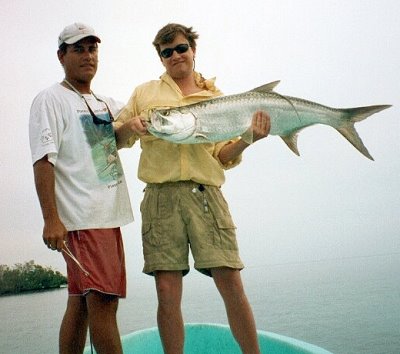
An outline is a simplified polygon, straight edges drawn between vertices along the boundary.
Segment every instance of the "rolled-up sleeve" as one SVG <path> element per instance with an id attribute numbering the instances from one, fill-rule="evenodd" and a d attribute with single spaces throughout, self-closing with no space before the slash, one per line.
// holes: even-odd
<path id="1" fill-rule="evenodd" d="M 217 160 L 220 166 L 225 170 L 226 170 L 230 169 L 239 165 L 242 160 L 242 154 L 241 154 L 237 157 L 235 159 L 231 160 L 224 164 L 220 161 L 219 156 L 219 154 L 223 147 L 230 144 L 235 142 L 235 141 L 239 140 L 239 138 L 237 139 L 233 139 L 228 141 L 220 142 L 215 144 L 215 148 L 213 153 L 213 157 Z"/>
<path id="2" fill-rule="evenodd" d="M 117 117 L 114 123 L 113 122 L 114 129 L 118 129 L 120 127 L 130 119 L 136 116 L 133 103 L 134 101 L 134 95 L 132 95 L 132 96 L 126 105 L 122 108 Z M 133 146 L 134 144 L 139 138 L 140 137 L 135 134 L 133 134 L 128 140 L 119 142 L 119 145 L 123 148 L 129 148 Z"/>

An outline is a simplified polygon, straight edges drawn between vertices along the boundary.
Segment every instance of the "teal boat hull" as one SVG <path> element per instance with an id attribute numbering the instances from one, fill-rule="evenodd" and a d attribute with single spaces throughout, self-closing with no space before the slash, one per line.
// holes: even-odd
<path id="1" fill-rule="evenodd" d="M 232 334 L 228 326 L 219 324 L 199 324 L 201 323 L 185 324 L 185 354 L 223 354 L 227 353 L 232 354 L 241 354 L 241 351 Z M 331 352 L 311 344 L 288 337 L 269 332 L 258 330 L 258 337 L 262 353 L 275 354 L 332 354 Z M 162 346 L 157 328 L 150 328 L 134 332 L 122 336 L 123 354 L 163 354 Z M 86 348 L 84 354 L 90 354 L 90 348 Z"/>

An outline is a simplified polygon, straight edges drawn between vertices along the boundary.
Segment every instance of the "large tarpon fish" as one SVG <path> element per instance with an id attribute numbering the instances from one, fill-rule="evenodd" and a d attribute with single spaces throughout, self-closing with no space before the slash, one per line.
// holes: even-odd
<path id="1" fill-rule="evenodd" d="M 292 151 L 298 155 L 297 138 L 299 131 L 309 126 L 317 124 L 323 124 L 331 126 L 341 133 L 353 146 L 369 159 L 373 159 L 355 129 L 354 124 L 381 110 L 391 107 L 391 105 L 379 105 L 355 108 L 339 109 L 329 107 L 313 102 L 298 98 L 282 95 L 272 90 L 280 81 L 276 81 L 243 93 L 218 97 L 193 104 L 167 109 L 156 109 L 151 112 L 148 131 L 155 136 L 178 144 L 191 144 L 223 141 L 246 134 L 251 124 L 253 113 L 259 110 L 267 111 L 271 119 L 270 135 L 279 135 Z"/>

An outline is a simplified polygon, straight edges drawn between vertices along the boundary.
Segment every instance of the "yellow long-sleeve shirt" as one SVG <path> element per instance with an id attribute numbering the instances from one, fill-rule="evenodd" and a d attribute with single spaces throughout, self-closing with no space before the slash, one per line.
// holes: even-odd
<path id="1" fill-rule="evenodd" d="M 174 144 L 148 134 L 139 138 L 142 151 L 139 163 L 138 178 L 146 183 L 159 183 L 191 180 L 201 184 L 219 186 L 225 182 L 224 169 L 229 169 L 240 163 L 241 156 L 225 165 L 220 162 L 218 155 L 223 146 L 233 141 L 214 143 L 192 144 Z M 186 96 L 184 96 L 178 86 L 166 72 L 160 79 L 145 83 L 137 87 L 126 105 L 117 118 L 115 124 L 116 128 L 121 125 L 129 118 L 140 115 L 147 118 L 148 111 L 154 108 L 183 106 L 219 96 L 223 93 L 214 86 L 215 79 L 207 80 L 203 82 L 205 89 L 200 92 Z M 125 146 L 132 146 L 138 138 L 134 136 L 126 142 Z"/>

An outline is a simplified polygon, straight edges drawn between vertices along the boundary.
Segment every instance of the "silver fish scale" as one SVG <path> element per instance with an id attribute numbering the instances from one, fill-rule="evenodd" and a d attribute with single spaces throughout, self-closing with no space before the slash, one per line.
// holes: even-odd
<path id="1" fill-rule="evenodd" d="M 341 109 L 333 108 L 299 98 L 287 96 L 274 92 L 271 88 L 276 86 L 276 81 L 244 93 L 219 97 L 189 105 L 163 110 L 154 111 L 150 120 L 154 123 L 149 126 L 149 131 L 157 137 L 179 144 L 190 144 L 223 141 L 240 136 L 250 127 L 254 112 L 261 110 L 269 113 L 271 120 L 270 135 L 279 135 L 294 153 L 299 154 L 297 147 L 297 133 L 302 129 L 315 124 L 321 124 L 328 125 L 334 128 L 341 134 L 357 149 L 368 158 L 373 160 L 354 127 L 354 124 L 374 114 L 390 107 L 390 105 L 379 105 Z M 161 127 L 158 131 L 156 127 Z"/>
<path id="2" fill-rule="evenodd" d="M 186 113 L 191 112 L 196 118 L 198 122 L 197 128 L 195 133 L 206 136 L 211 140 L 223 140 L 230 139 L 234 136 L 239 136 L 245 132 L 249 127 L 252 119 L 253 113 L 259 110 L 263 110 L 268 112 L 271 118 L 271 135 L 286 136 L 299 129 L 318 123 L 327 124 L 333 126 L 340 126 L 340 117 L 345 113 L 339 109 L 335 109 L 304 100 L 293 97 L 283 96 L 273 92 L 269 93 L 249 92 L 242 94 L 219 97 L 218 98 L 179 108 L 179 111 Z"/>

